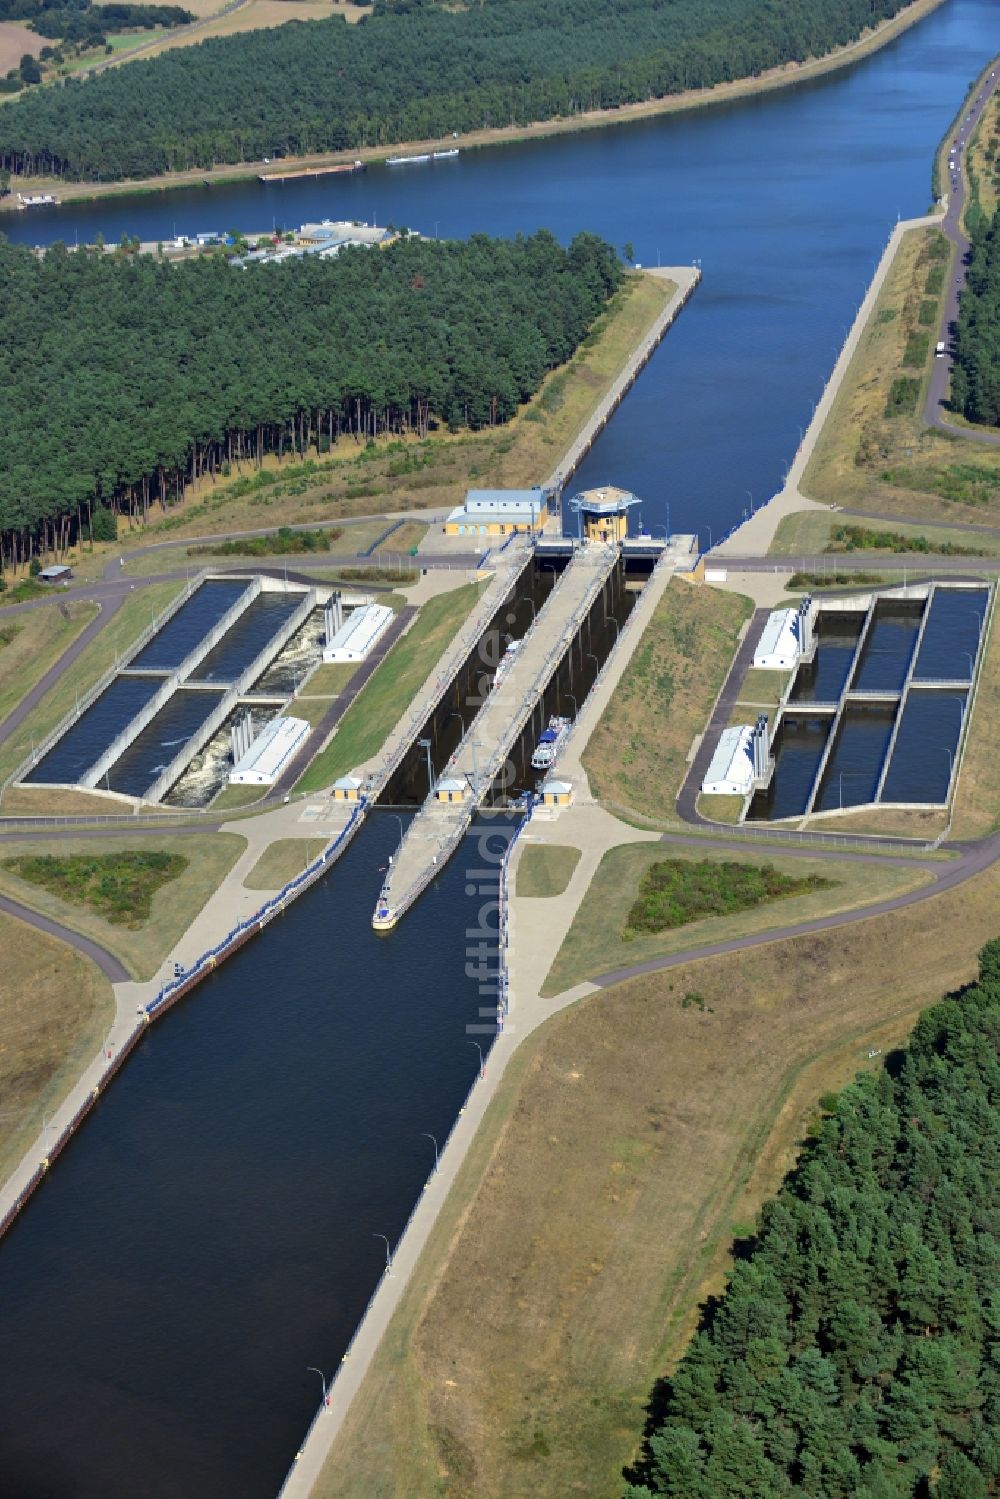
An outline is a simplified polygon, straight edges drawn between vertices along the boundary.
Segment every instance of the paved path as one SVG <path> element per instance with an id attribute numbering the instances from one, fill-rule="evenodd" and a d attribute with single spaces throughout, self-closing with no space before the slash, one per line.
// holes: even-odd
<path id="1" fill-rule="evenodd" d="M 947 290 L 939 336 L 949 347 L 948 357 L 934 358 L 924 410 L 924 419 L 927 424 L 946 431 L 951 435 L 982 444 L 1000 445 L 1000 433 L 964 428 L 948 419 L 951 370 L 954 362 L 953 352 L 958 320 L 960 296 L 967 278 L 970 243 L 962 225 L 968 195 L 965 159 L 968 145 L 990 100 L 1000 85 L 1000 70 L 994 69 L 962 119 L 952 139 L 953 147 L 957 141 L 956 172 L 949 173 L 947 208 L 940 225 L 956 249 L 955 271 Z"/>
<path id="2" fill-rule="evenodd" d="M 0 911 L 14 917 L 43 932 L 64 942 L 92 960 L 113 983 L 128 981 L 131 975 L 117 957 L 95 942 L 71 929 L 5 896 L 0 896 Z"/>
<path id="3" fill-rule="evenodd" d="M 770 615 L 771 610 L 763 608 L 756 610 L 751 618 L 718 697 L 708 724 L 677 798 L 677 811 L 685 822 L 707 826 L 711 825 L 697 811 L 696 804 L 700 789 L 722 730 L 728 725 L 744 679 L 752 664 L 753 656 Z"/>
<path id="4" fill-rule="evenodd" d="M 101 603 L 97 615 L 68 647 L 54 664 L 30 690 L 0 725 L 0 744 L 4 743 L 18 728 L 27 716 L 87 648 L 93 640 L 110 622 L 121 606 L 124 595 Z"/>

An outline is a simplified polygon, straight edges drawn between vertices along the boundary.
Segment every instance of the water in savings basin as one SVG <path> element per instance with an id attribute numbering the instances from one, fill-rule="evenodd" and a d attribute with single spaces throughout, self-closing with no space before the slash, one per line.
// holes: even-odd
<path id="1" fill-rule="evenodd" d="M 802 703 L 810 702 L 837 703 L 847 681 L 864 618 L 863 614 L 831 613 L 820 611 L 816 625 L 817 648 L 813 662 L 800 666 L 790 696 L 789 702 Z"/>
<path id="2" fill-rule="evenodd" d="M 138 797 L 144 794 L 173 760 L 198 728 L 218 705 L 221 693 L 210 691 L 186 691 L 182 688 L 172 695 L 101 780 L 100 785 L 114 791 Z"/>
<path id="3" fill-rule="evenodd" d="M 863 691 L 897 691 L 902 688 L 908 671 L 924 606 L 922 602 L 911 605 L 880 602 L 851 685 L 852 689 Z"/>
<path id="4" fill-rule="evenodd" d="M 967 700 L 963 693 L 911 689 L 902 716 L 880 800 L 885 803 L 920 803 L 943 804 L 946 800 Z"/>
<path id="5" fill-rule="evenodd" d="M 102 694 L 64 734 L 24 780 L 32 783 L 55 784 L 73 784 L 98 761 L 102 754 L 162 686 L 162 679 L 155 676 L 120 676 L 114 680 Z"/>
<path id="6" fill-rule="evenodd" d="M 775 751 L 776 765 L 770 788 L 754 796 L 748 815 L 748 820 L 772 820 L 803 815 L 825 747 L 832 720 L 826 717 L 791 714 L 783 718 L 777 735 Z"/>
<path id="7" fill-rule="evenodd" d="M 972 678 L 989 601 L 988 590 L 938 588 L 933 595 L 913 675 L 915 681 L 934 680 L 966 681 Z"/>
<path id="8" fill-rule="evenodd" d="M 302 604 L 304 595 L 300 593 L 261 593 L 239 617 L 191 675 L 191 679 L 206 682 L 229 683 L 235 681 L 260 653 L 285 622 Z"/>
<path id="9" fill-rule="evenodd" d="M 130 669 L 167 672 L 177 669 L 247 589 L 246 579 L 234 580 L 208 580 L 201 584 L 171 617 L 158 633 L 130 664 Z"/>
<path id="10" fill-rule="evenodd" d="M 896 714 L 895 706 L 849 705 L 845 708 L 837 739 L 828 762 L 814 807 L 814 811 L 833 811 L 845 807 L 869 803 L 874 801 Z"/>

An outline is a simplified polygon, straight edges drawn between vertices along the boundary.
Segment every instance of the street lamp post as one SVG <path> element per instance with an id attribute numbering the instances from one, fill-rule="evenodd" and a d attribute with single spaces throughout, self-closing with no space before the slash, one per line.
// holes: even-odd
<path id="1" fill-rule="evenodd" d="M 322 1371 L 314 1366 L 307 1366 L 307 1372 L 314 1372 L 318 1374 L 321 1380 L 324 1407 L 329 1407 L 330 1403 L 329 1391 L 326 1378 Z"/>
<path id="2" fill-rule="evenodd" d="M 579 713 L 577 701 L 575 695 L 567 691 L 564 695 L 572 700 L 574 709 L 574 720 L 578 717 Z"/>
<path id="3" fill-rule="evenodd" d="M 481 1044 L 473 1040 L 470 1040 L 468 1044 L 472 1045 L 477 1051 L 479 1056 L 480 1076 L 481 1078 L 484 1073 L 484 1059 Z"/>
<path id="4" fill-rule="evenodd" d="M 949 746 L 939 746 L 948 755 L 949 768 L 949 772 L 946 790 L 950 787 L 954 772 L 954 757 L 953 752 Z"/>
<path id="5" fill-rule="evenodd" d="M 380 1239 L 384 1242 L 386 1258 L 385 1263 L 385 1275 L 391 1274 L 391 1263 L 392 1263 L 390 1246 L 388 1238 L 384 1234 L 374 1231 L 372 1236 Z"/>
<path id="6" fill-rule="evenodd" d="M 436 1175 L 438 1171 L 440 1163 L 440 1155 L 438 1143 L 436 1138 L 431 1132 L 423 1131 L 421 1133 L 424 1137 L 430 1139 L 434 1147 L 434 1171 Z"/>
<path id="7" fill-rule="evenodd" d="M 593 661 L 598 673 L 600 672 L 600 663 L 598 657 L 592 652 L 587 651 L 585 654 L 587 658 Z"/>

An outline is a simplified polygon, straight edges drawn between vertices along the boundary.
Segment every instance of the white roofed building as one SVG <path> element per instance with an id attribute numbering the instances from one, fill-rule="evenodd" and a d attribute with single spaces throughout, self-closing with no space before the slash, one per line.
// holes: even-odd
<path id="1" fill-rule="evenodd" d="M 323 661 L 327 663 L 336 662 L 360 662 L 365 659 L 394 618 L 394 611 L 387 605 L 369 604 L 352 610 L 341 627 L 323 648 Z"/>
<path id="2" fill-rule="evenodd" d="M 772 612 L 768 620 L 754 654 L 753 663 L 754 668 L 774 670 L 794 668 L 802 653 L 797 612 L 793 607 Z"/>
<path id="3" fill-rule="evenodd" d="M 748 796 L 753 787 L 755 770 L 752 742 L 754 731 L 752 725 L 730 727 L 723 730 L 702 784 L 702 794 Z"/>
<path id="4" fill-rule="evenodd" d="M 292 717 L 277 717 L 270 721 L 235 765 L 229 776 L 229 784 L 258 785 L 271 785 L 277 780 L 309 734 L 310 726 L 307 721 Z"/>

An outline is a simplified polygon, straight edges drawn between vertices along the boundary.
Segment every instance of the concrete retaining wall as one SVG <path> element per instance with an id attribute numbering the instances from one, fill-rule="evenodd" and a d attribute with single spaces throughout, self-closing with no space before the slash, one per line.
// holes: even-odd
<path id="1" fill-rule="evenodd" d="M 316 606 L 317 600 L 316 590 L 310 589 L 303 596 L 303 601 L 231 687 L 222 693 L 218 705 L 184 745 L 143 798 L 147 802 L 159 802 L 191 760 L 218 730 L 251 684 L 280 652 L 291 637 L 302 625 Z"/>

